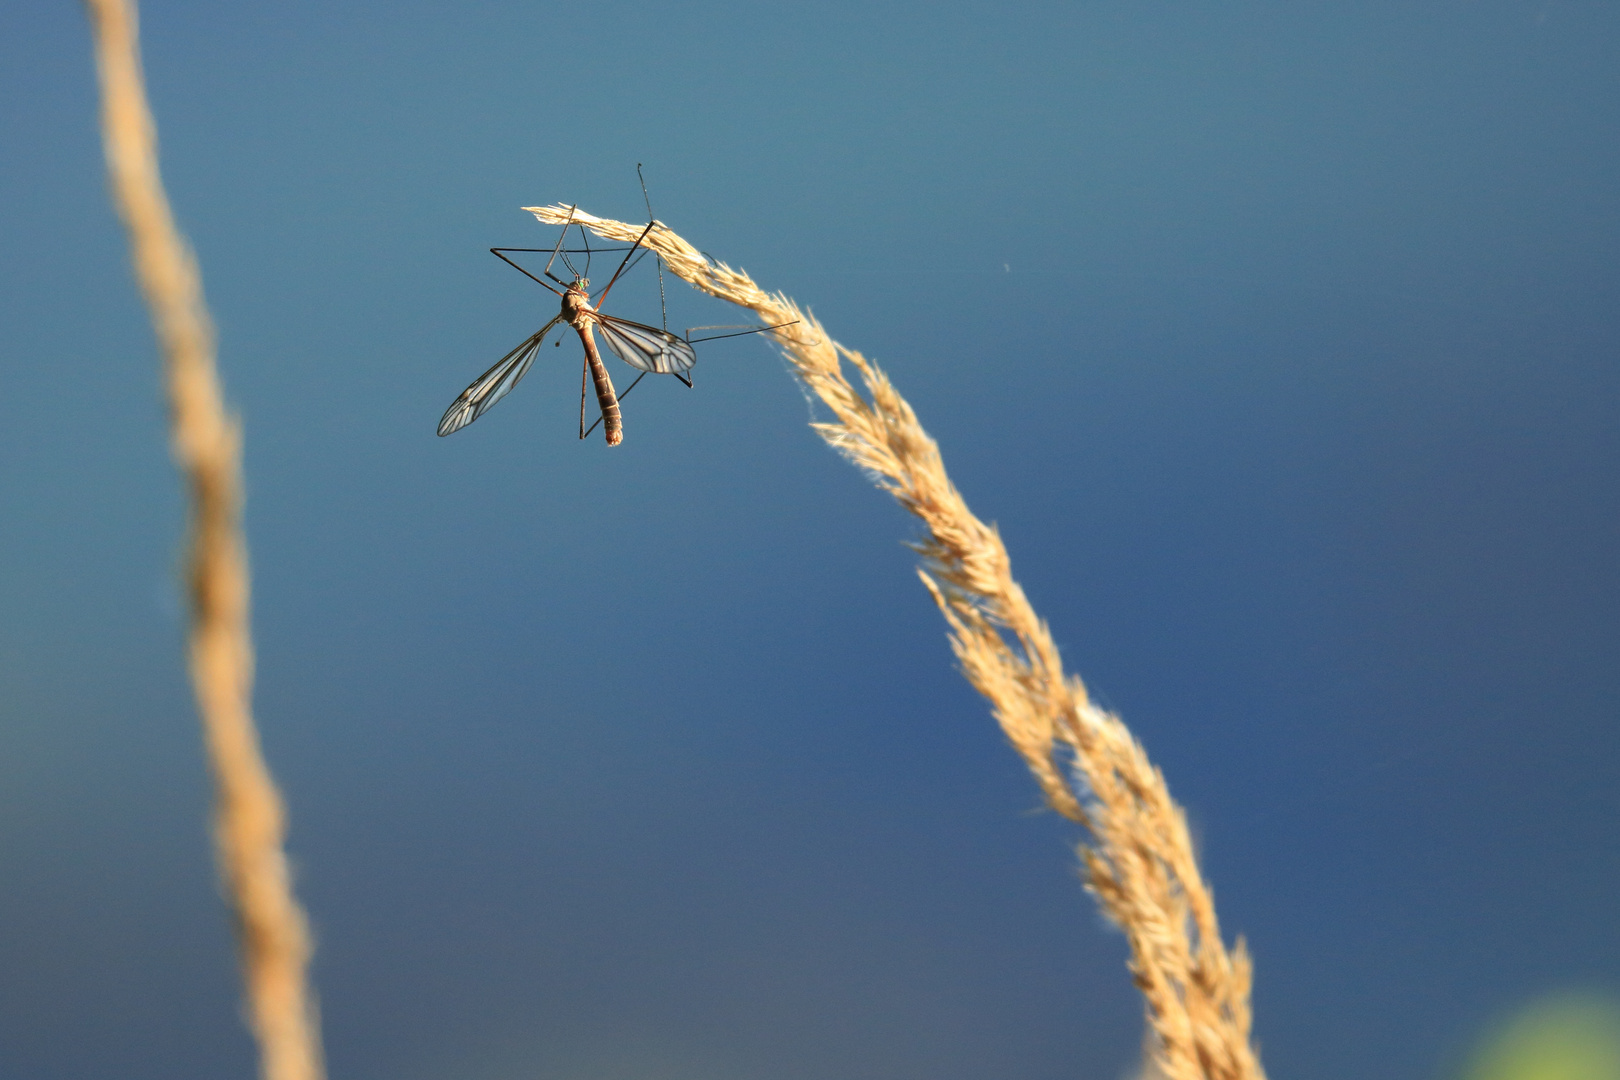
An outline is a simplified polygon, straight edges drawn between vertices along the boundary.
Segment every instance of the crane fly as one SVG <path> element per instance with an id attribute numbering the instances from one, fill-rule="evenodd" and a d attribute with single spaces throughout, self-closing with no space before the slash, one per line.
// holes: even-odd
<path id="1" fill-rule="evenodd" d="M 551 282 L 539 278 L 506 256 L 503 252 L 544 249 L 492 248 L 492 252 L 562 299 L 560 313 L 468 386 L 444 414 L 437 429 L 442 438 L 473 422 L 514 388 L 527 372 L 547 335 L 561 323 L 573 328 L 581 340 L 586 358 L 582 374 L 581 439 L 587 434 L 583 425 L 583 402 L 586 384 L 593 384 L 608 446 L 622 442 L 622 418 L 616 392 L 595 343 L 593 331 L 599 331 L 614 355 L 644 373 L 672 374 L 690 387 L 688 373 L 697 360 L 690 342 L 665 330 L 605 314 L 598 309 L 637 251 L 645 238 L 658 223 L 650 220 L 592 306 L 588 279 L 575 270 L 563 249 L 568 223 L 542 272 Z M 550 272 L 559 255 L 574 277 L 567 283 Z"/>
<path id="2" fill-rule="evenodd" d="M 585 245 L 581 250 L 563 247 L 576 207 L 572 209 L 542 274 L 551 281 L 542 280 L 508 257 L 506 252 L 542 252 L 546 249 L 490 248 L 492 253 L 562 299 L 560 313 L 472 383 L 447 410 L 437 427 L 439 436 L 446 436 L 473 422 L 515 387 L 531 366 L 548 333 L 560 323 L 571 326 L 581 338 L 585 356 L 581 387 L 579 438 L 584 439 L 601 423 L 609 446 L 622 442 L 622 417 L 619 404 L 647 374 L 672 374 L 689 388 L 693 385 L 689 373 L 696 362 L 693 343 L 774 330 L 791 323 L 765 327 L 709 326 L 689 328 L 684 339 L 668 331 L 603 313 L 599 308 L 620 276 L 649 253 L 642 243 L 658 224 L 647 200 L 648 223 L 592 306 L 588 279 L 575 268 L 567 256 L 583 252 L 589 261 L 592 252 L 584 225 L 578 226 Z M 618 395 L 594 342 L 594 331 L 599 331 L 613 353 L 640 372 L 634 381 Z M 587 388 L 594 385 L 601 417 L 588 428 L 583 424 Z M 573 277 L 567 283 L 550 272 L 559 255 Z M 735 331 L 693 339 L 690 332 L 697 329 Z M 654 253 L 658 265 L 661 308 L 664 300 L 662 259 Z"/>

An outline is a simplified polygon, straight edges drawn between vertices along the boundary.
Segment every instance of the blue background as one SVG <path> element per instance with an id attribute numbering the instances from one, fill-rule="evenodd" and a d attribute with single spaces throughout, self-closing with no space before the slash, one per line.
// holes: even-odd
<path id="1" fill-rule="evenodd" d="M 1492 1020 L 1554 989 L 1620 990 L 1620 614 L 1620 436 L 1620 6 L 1579 0 L 1312 3 L 340 4 L 150 3 L 142 32 L 169 193 L 201 259 L 229 397 L 244 418 L 264 742 L 292 809 L 291 849 L 320 944 L 315 973 L 334 1078 L 1118 1078 L 1136 1059 L 1141 1020 L 1119 935 L 1102 924 L 1074 873 L 1073 828 L 1051 816 L 953 661 L 903 542 L 916 526 L 804 427 L 815 412 L 760 338 L 702 345 L 693 392 L 661 379 L 628 399 L 623 447 L 575 441 L 578 344 L 547 351 L 517 392 L 469 430 L 439 441 L 433 425 L 460 388 L 554 313 L 555 301 L 484 251 L 553 241 L 519 206 L 562 201 L 626 220 L 644 215 L 634 167 L 644 161 L 655 212 L 681 235 L 813 308 L 834 336 L 883 363 L 918 410 L 973 509 L 1002 528 L 1020 581 L 1097 697 L 1132 724 L 1190 812 L 1227 935 L 1245 934 L 1256 957 L 1256 1032 L 1272 1077 L 1446 1076 Z M 254 1067 L 207 839 L 207 787 L 182 660 L 177 575 L 182 520 L 153 345 L 103 183 L 87 28 L 76 4 L 16 3 L 0 14 L 0 565 L 0 1076 L 25 1078 L 252 1076 Z M 734 322 L 736 312 L 673 283 L 671 325 Z M 657 321 L 650 263 L 613 297 L 619 315 Z"/>

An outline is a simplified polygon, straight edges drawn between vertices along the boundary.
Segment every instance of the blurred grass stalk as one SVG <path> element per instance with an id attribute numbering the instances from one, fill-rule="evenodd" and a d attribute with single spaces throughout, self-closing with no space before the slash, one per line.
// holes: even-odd
<path id="1" fill-rule="evenodd" d="M 250 633 L 248 563 L 241 523 L 240 430 L 224 404 L 215 363 L 215 341 L 194 255 L 177 230 L 159 175 L 154 124 L 147 102 L 138 49 L 137 14 L 133 0 L 87 0 L 101 88 L 103 137 L 113 199 L 129 234 L 136 275 L 149 308 L 163 358 L 171 414 L 173 449 L 190 493 L 190 665 L 215 786 L 215 838 L 222 875 L 235 918 L 246 988 L 248 1020 L 259 1044 L 263 1080 L 319 1080 L 324 1075 L 315 1006 L 305 980 L 311 947 L 304 914 L 294 898 L 283 846 L 286 814 L 262 755 L 250 707 L 254 657 Z"/>
<path id="2" fill-rule="evenodd" d="M 1092 841 L 1080 849 L 1089 890 L 1128 937 L 1134 980 L 1145 996 L 1153 1062 L 1171 1080 L 1264 1080 L 1250 1037 L 1251 963 L 1241 938 L 1230 952 L 1223 945 L 1210 891 L 1200 876 L 1183 811 L 1171 798 L 1162 775 L 1119 718 L 1091 703 L 1080 679 L 1064 675 L 1055 643 L 1011 574 L 1009 557 L 997 531 L 975 517 L 949 479 L 937 446 L 880 368 L 829 338 L 815 319 L 782 294 L 766 294 L 745 274 L 713 261 L 663 226 L 643 240 L 679 276 L 705 293 L 752 310 L 767 325 L 794 323 L 771 333 L 802 380 L 830 407 L 838 422 L 812 425 L 820 435 L 924 522 L 928 537 L 915 545 L 923 560 L 920 576 L 950 625 L 952 646 L 966 677 L 989 700 L 1002 729 L 1032 771 L 1050 807 L 1086 828 Z M 556 206 L 524 208 L 546 224 L 580 223 L 610 241 L 634 242 L 644 228 Z M 860 374 L 866 397 L 848 382 L 840 361 L 847 361 Z"/>

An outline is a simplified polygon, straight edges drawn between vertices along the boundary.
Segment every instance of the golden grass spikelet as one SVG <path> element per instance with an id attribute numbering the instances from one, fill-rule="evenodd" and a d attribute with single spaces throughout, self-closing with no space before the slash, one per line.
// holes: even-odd
<path id="1" fill-rule="evenodd" d="M 915 545 L 923 561 L 921 577 L 950 626 L 952 647 L 965 677 L 988 699 L 1004 733 L 1032 771 L 1049 805 L 1087 829 L 1093 842 L 1080 850 L 1089 889 L 1128 938 L 1133 976 L 1146 1001 L 1154 1065 L 1171 1080 L 1264 1080 L 1250 1037 L 1251 964 L 1241 939 L 1229 953 L 1222 942 L 1211 893 L 1201 877 L 1183 812 L 1171 798 L 1163 777 L 1119 718 L 1092 705 L 1080 680 L 1065 677 L 1056 645 L 1010 572 L 1010 559 L 996 529 L 975 518 L 947 475 L 937 445 L 921 426 L 911 408 L 876 364 L 827 337 L 818 321 L 783 295 L 763 292 L 746 274 L 711 260 L 661 224 L 642 240 L 679 276 L 701 291 L 751 310 L 767 325 L 791 324 L 769 332 L 806 385 L 830 408 L 837 421 L 811 426 L 922 521 L 927 536 Z M 569 206 L 525 207 L 544 223 L 561 225 L 570 220 L 611 241 L 634 242 L 645 226 L 598 218 Z M 864 396 L 844 373 L 845 360 L 860 375 Z"/>
<path id="2" fill-rule="evenodd" d="M 248 1019 L 259 1045 L 263 1080 L 319 1080 L 324 1075 L 313 996 L 305 982 L 311 947 L 305 916 L 293 896 L 284 847 L 285 809 L 263 758 L 251 711 L 253 652 L 249 626 L 250 595 L 246 546 L 241 526 L 240 430 L 224 404 L 215 363 L 214 337 L 195 258 L 176 227 L 159 175 L 154 124 L 147 104 L 138 51 L 137 16 L 133 0 L 85 0 L 93 31 L 102 93 L 102 128 L 113 198 L 129 234 L 136 275 L 149 307 L 162 354 L 171 413 L 173 451 L 188 484 L 191 506 L 189 563 L 191 672 L 215 786 L 215 842 L 224 885 L 235 916 L 246 988 Z"/>

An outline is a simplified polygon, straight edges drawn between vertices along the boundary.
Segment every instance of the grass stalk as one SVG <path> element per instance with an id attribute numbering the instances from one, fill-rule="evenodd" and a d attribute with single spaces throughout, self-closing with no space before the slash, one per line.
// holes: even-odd
<path id="1" fill-rule="evenodd" d="M 1066 676 L 1052 636 L 1011 574 L 1010 559 L 996 529 L 973 515 L 945 471 L 938 447 L 885 374 L 865 357 L 831 339 L 816 319 L 782 294 L 767 294 L 745 274 L 709 259 L 669 229 L 658 226 L 642 241 L 664 259 L 670 270 L 702 292 L 751 310 L 767 325 L 792 324 L 770 332 L 799 377 L 831 409 L 836 422 L 812 424 L 816 431 L 924 523 L 927 536 L 915 545 L 923 560 L 919 574 L 949 625 L 952 646 L 964 675 L 988 700 L 1006 736 L 1027 764 L 1052 809 L 1085 827 L 1091 839 L 1079 849 L 1088 889 L 1129 940 L 1133 978 L 1144 996 L 1154 1065 L 1172 1080 L 1264 1080 L 1251 1035 L 1251 962 L 1241 938 L 1230 951 L 1223 944 L 1210 890 L 1199 871 L 1183 811 L 1172 799 L 1162 775 L 1120 719 L 1092 703 L 1079 677 Z M 579 223 L 609 241 L 635 242 L 644 226 L 604 219 L 564 206 L 526 208 L 545 224 Z M 845 376 L 845 362 L 859 375 L 864 394 Z"/>
<path id="2" fill-rule="evenodd" d="M 177 228 L 159 174 L 155 126 L 147 102 L 138 48 L 137 12 L 133 0 L 86 0 L 100 81 L 102 131 L 113 199 L 129 235 L 136 275 L 150 311 L 162 357 L 170 408 L 172 447 L 190 495 L 189 557 L 190 667 L 215 788 L 214 836 L 224 887 L 234 915 L 246 990 L 247 1018 L 259 1045 L 262 1080 L 319 1080 L 324 1075 L 314 1000 L 305 978 L 312 947 L 305 917 L 294 897 L 284 849 L 285 809 L 262 755 L 251 709 L 254 654 L 250 633 L 248 560 L 241 522 L 241 427 L 225 406 L 215 363 L 215 340 L 195 257 Z"/>

